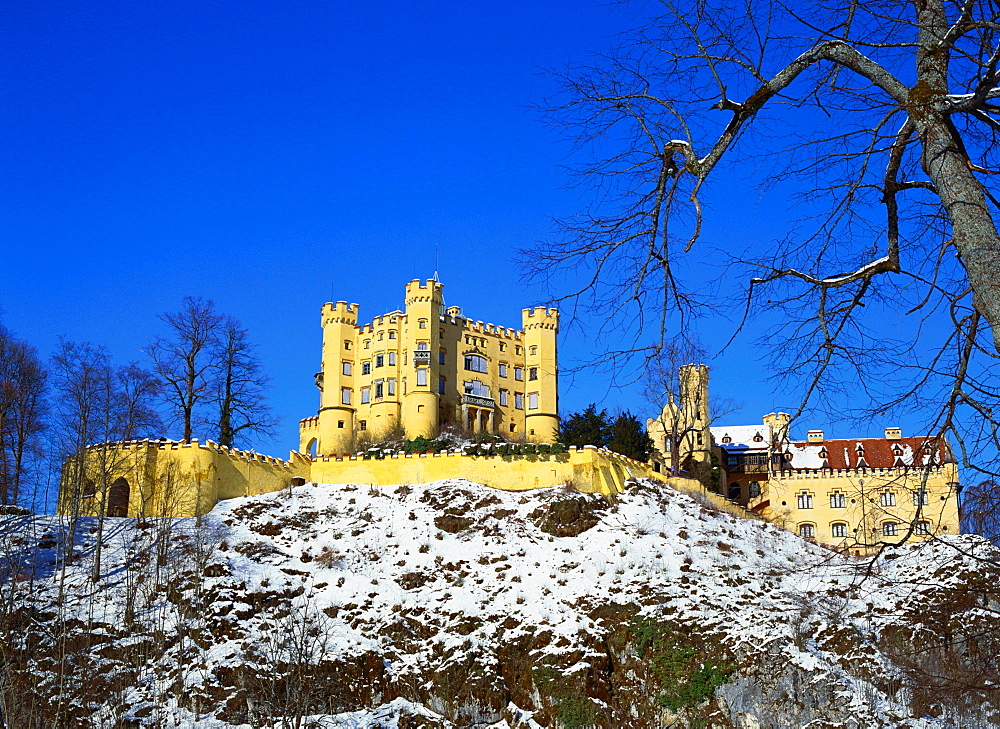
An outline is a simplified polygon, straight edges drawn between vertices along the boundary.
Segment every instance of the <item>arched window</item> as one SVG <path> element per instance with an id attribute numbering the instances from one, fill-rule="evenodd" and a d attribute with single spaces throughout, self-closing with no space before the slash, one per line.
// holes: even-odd
<path id="1" fill-rule="evenodd" d="M 318 443 L 318 438 L 312 438 L 308 443 L 306 447 L 306 452 L 312 457 L 316 457 L 317 453 Z"/>
<path id="2" fill-rule="evenodd" d="M 837 538 L 847 538 L 847 523 L 832 523 L 831 526 L 831 533 L 832 537 Z"/>
<path id="3" fill-rule="evenodd" d="M 109 493 L 108 499 L 107 516 L 114 517 L 127 517 L 130 497 L 130 487 L 128 481 L 124 478 L 119 478 L 112 483 Z"/>
<path id="4" fill-rule="evenodd" d="M 485 373 L 488 371 L 486 358 L 478 355 L 468 354 L 464 356 L 464 365 L 466 370 L 476 372 Z"/>
<path id="5" fill-rule="evenodd" d="M 728 497 L 732 500 L 736 500 L 740 498 L 742 492 L 741 487 L 739 483 L 734 482 L 729 484 L 728 493 Z"/>
<path id="6" fill-rule="evenodd" d="M 930 528 L 930 523 L 925 520 L 921 520 L 916 523 L 915 528 L 915 533 L 919 535 L 928 535 L 931 533 Z"/>
<path id="7" fill-rule="evenodd" d="M 815 538 L 815 525 L 807 523 L 799 524 L 799 535 L 804 538 L 810 539 Z"/>

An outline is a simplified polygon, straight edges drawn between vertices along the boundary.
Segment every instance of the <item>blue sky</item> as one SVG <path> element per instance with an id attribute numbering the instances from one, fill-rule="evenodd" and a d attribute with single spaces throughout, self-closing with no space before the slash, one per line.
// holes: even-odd
<path id="1" fill-rule="evenodd" d="M 361 303 L 363 320 L 401 306 L 404 282 L 439 269 L 448 300 L 476 319 L 519 327 L 521 307 L 544 303 L 545 293 L 520 282 L 516 250 L 552 236 L 551 218 L 577 210 L 579 193 L 565 188 L 568 147 L 532 106 L 557 89 L 545 70 L 584 60 L 588 50 L 603 49 L 632 19 L 629 9 L 587 0 L 537 2 L 498 3 L 329 3 L 9 3 L 0 12 L 0 321 L 48 356 L 61 336 L 107 345 L 119 362 L 142 359 L 141 349 L 160 328 L 157 313 L 177 310 L 184 295 L 204 295 L 249 327 L 273 384 L 272 405 L 284 421 L 274 441 L 259 442 L 257 448 L 280 455 L 295 444 L 298 419 L 315 413 L 318 398 L 312 379 L 320 357 L 319 307 L 330 298 Z M 759 422 L 760 414 L 794 405 L 794 396 L 774 391 L 751 335 L 746 335 L 713 363 L 713 389 L 743 403 L 727 421 Z M 738 178 L 717 196 L 708 243 L 722 247 L 741 236 L 767 234 L 767 222 L 747 223 L 764 205 Z M 612 389 L 605 375 L 590 373 L 563 381 L 562 411 L 578 410 L 590 402 L 652 415 L 639 388 Z M 566 326 L 560 347 L 563 367 L 578 366 L 609 345 L 587 335 L 590 322 Z M 732 325 L 718 321 L 700 334 L 708 344 L 728 339 Z"/>

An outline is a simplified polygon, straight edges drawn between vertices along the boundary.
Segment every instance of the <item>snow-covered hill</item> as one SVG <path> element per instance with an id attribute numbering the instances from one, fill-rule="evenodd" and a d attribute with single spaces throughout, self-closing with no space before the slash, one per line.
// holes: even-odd
<path id="1" fill-rule="evenodd" d="M 841 556 L 772 525 L 733 518 L 659 485 L 637 484 L 614 502 L 564 489 L 511 494 L 460 480 L 392 487 L 307 485 L 290 491 L 224 502 L 200 522 L 107 519 L 101 579 L 91 582 L 96 522 L 80 520 L 72 563 L 59 562 L 68 535 L 56 517 L 6 517 L 0 526 L 4 646 L 0 647 L 7 726 L 398 727 L 492 726 L 893 727 L 997 727 L 997 591 L 1000 553 L 978 537 L 962 536 L 887 552 L 874 563 Z"/>

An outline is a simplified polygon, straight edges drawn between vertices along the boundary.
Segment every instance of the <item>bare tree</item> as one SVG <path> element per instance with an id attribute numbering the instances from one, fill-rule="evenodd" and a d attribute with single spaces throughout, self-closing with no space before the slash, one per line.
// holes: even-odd
<path id="1" fill-rule="evenodd" d="M 45 411 L 46 372 L 34 348 L 13 336 L 0 325 L 0 505 L 17 504 L 22 495 L 22 489 L 27 478 L 29 462 L 40 455 Z"/>
<path id="2" fill-rule="evenodd" d="M 182 310 L 174 314 L 164 314 L 159 317 L 170 328 L 170 336 L 156 338 L 147 350 L 154 366 L 154 371 L 163 384 L 163 396 L 172 413 L 182 423 L 182 438 L 184 442 L 191 442 L 198 408 L 212 397 L 215 372 L 215 362 L 213 354 L 224 318 L 216 312 L 214 302 L 197 297 L 184 297 Z"/>
<path id="3" fill-rule="evenodd" d="M 276 422 L 265 400 L 265 392 L 269 379 L 262 371 L 247 330 L 232 318 L 227 318 L 221 323 L 213 355 L 215 375 L 214 402 L 216 413 L 210 424 L 216 433 L 217 442 L 221 445 L 232 447 L 250 435 L 266 435 L 272 432 Z"/>
<path id="4" fill-rule="evenodd" d="M 653 354 L 670 332 L 706 310 L 703 277 L 690 274 L 708 260 L 729 258 L 725 285 L 742 299 L 741 311 L 779 311 L 771 348 L 778 374 L 798 382 L 805 404 L 872 415 L 943 404 L 927 427 L 954 440 L 967 466 L 994 473 L 998 439 L 997 343 L 1000 335 L 1000 237 L 996 227 L 1000 80 L 1000 6 L 983 0 L 815 0 L 799 3 L 734 3 L 727 0 L 659 0 L 657 14 L 626 37 L 617 50 L 563 76 L 565 94 L 546 104 L 554 122 L 564 125 L 579 145 L 581 182 L 594 193 L 592 206 L 564 223 L 564 237 L 529 254 L 531 270 L 550 275 L 571 269 L 579 286 L 558 297 L 606 306 L 628 321 L 640 314 L 634 332 Z M 729 230 L 724 250 L 709 252 L 703 221 L 712 204 L 711 183 L 740 184 L 728 167 L 797 198 L 804 206 L 793 220 L 775 206 L 769 216 L 787 221 L 787 235 L 776 241 L 759 240 L 750 230 Z"/>

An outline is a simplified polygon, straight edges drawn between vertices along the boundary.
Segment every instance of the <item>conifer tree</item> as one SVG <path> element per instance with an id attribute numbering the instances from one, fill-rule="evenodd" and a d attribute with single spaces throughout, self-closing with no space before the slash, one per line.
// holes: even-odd
<path id="1" fill-rule="evenodd" d="M 636 460 L 646 462 L 653 448 L 653 443 L 639 419 L 630 412 L 626 411 L 617 416 L 610 426 L 607 447 L 611 450 Z"/>
<path id="2" fill-rule="evenodd" d="M 564 445 L 581 447 L 585 445 L 591 445 L 601 447 L 607 446 L 610 433 L 610 422 L 606 410 L 596 411 L 596 403 L 591 403 L 583 412 L 573 413 L 566 417 L 560 426 L 558 441 Z"/>

